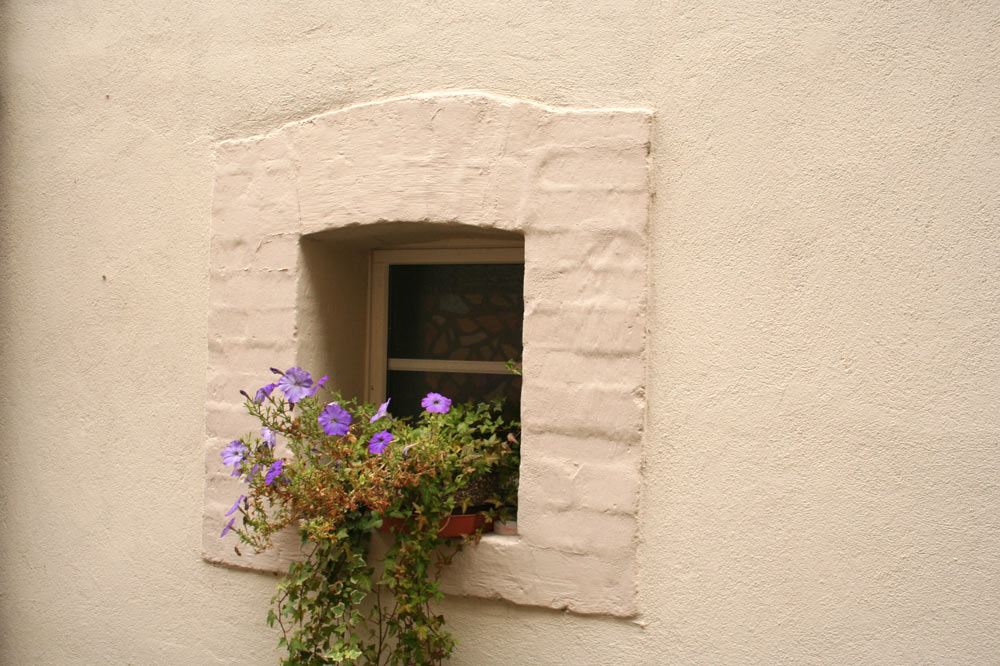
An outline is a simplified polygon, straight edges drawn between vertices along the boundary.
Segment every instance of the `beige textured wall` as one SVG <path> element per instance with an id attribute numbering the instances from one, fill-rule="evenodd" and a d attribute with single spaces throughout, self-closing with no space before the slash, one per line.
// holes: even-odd
<path id="1" fill-rule="evenodd" d="M 477 89 L 573 106 L 642 105 L 656 110 L 650 287 L 650 358 L 637 621 L 612 620 L 468 599 L 449 600 L 445 611 L 461 642 L 455 664 L 991 663 L 1000 652 L 1000 421 L 1000 255 L 997 192 L 1000 187 L 1000 8 L 994 3 L 728 2 L 434 3 L 118 3 L 108 2 L 7 2 L 0 22 L 0 364 L 5 382 L 0 421 L 0 662 L 14 664 L 270 664 L 278 660 L 263 620 L 274 579 L 214 566 L 200 560 L 208 260 L 213 143 L 347 104 L 424 90 Z"/>

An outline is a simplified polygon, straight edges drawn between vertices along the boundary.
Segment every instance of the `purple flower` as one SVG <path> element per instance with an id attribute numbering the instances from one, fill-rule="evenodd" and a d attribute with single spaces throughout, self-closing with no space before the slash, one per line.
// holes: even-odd
<path id="1" fill-rule="evenodd" d="M 393 441 L 394 437 L 389 431 L 384 430 L 371 437 L 368 449 L 371 454 L 378 454 L 382 453 L 390 442 Z"/>
<path id="2" fill-rule="evenodd" d="M 246 496 L 241 494 L 234 504 L 225 514 L 225 516 L 229 516 L 235 512 L 238 509 L 240 502 L 246 499 Z"/>
<path id="3" fill-rule="evenodd" d="M 270 485 L 281 473 L 284 460 L 276 460 L 269 468 L 265 476 L 265 485 Z"/>
<path id="4" fill-rule="evenodd" d="M 421 402 L 422 407 L 429 412 L 438 413 L 443 414 L 449 412 L 452 400 L 440 394 L 431 391 Z"/>
<path id="5" fill-rule="evenodd" d="M 341 436 L 347 434 L 352 421 L 352 417 L 348 411 L 340 407 L 337 403 L 328 403 L 318 418 L 318 422 L 326 434 L 332 436 Z"/>
<path id="6" fill-rule="evenodd" d="M 289 402 L 293 404 L 305 397 L 311 395 L 310 390 L 313 384 L 312 376 L 306 371 L 299 367 L 292 367 L 278 380 L 277 385 L 285 394 Z"/>
<path id="7" fill-rule="evenodd" d="M 220 535 L 220 538 L 225 536 L 233 527 L 235 520 L 234 516 L 223 529 Z"/>
<path id="8" fill-rule="evenodd" d="M 257 404 L 261 404 L 266 398 L 270 396 L 271 392 L 277 387 L 277 383 L 270 383 L 258 389 L 255 395 L 254 402 Z"/>
<path id="9" fill-rule="evenodd" d="M 233 440 L 221 453 L 222 458 L 224 465 L 234 465 L 234 471 L 233 476 L 238 475 L 238 468 L 248 450 L 245 444 L 239 440 Z"/>
<path id="10" fill-rule="evenodd" d="M 307 394 L 309 396 L 313 396 L 319 389 L 328 379 L 328 375 L 324 375 L 319 381 L 314 384 Z"/>
<path id="11" fill-rule="evenodd" d="M 372 416 L 370 420 L 370 424 L 388 415 L 387 409 L 391 401 L 391 397 L 389 399 L 380 405 L 376 413 Z"/>
<path id="12" fill-rule="evenodd" d="M 264 442 L 271 447 L 274 447 L 276 443 L 276 436 L 273 430 L 265 426 L 261 430 L 261 437 Z"/>

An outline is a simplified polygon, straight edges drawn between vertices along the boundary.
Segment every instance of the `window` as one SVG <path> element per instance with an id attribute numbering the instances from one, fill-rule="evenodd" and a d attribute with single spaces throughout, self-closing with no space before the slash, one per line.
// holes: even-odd
<path id="1" fill-rule="evenodd" d="M 506 399 L 506 416 L 516 419 L 519 413 L 521 380 L 507 368 L 507 360 L 520 361 L 522 348 L 524 255 L 522 247 L 452 248 L 376 250 L 372 252 L 369 309 L 371 315 L 368 378 L 368 400 L 379 401 L 393 397 L 392 412 L 399 416 L 416 415 L 420 410 L 420 399 L 430 391 L 439 392 L 457 402 L 478 401 L 502 397 Z"/>
<path id="2" fill-rule="evenodd" d="M 413 347 L 413 312 L 389 306 L 393 281 L 408 289 L 415 276 L 391 267 L 478 265 L 472 272 L 489 275 L 488 265 L 510 263 L 486 256 L 514 250 L 523 262 L 523 380 L 522 429 L 517 538 L 489 536 L 457 557 L 442 582 L 444 592 L 627 617 L 638 611 L 635 583 L 641 456 L 645 422 L 646 280 L 650 196 L 648 182 L 651 112 L 644 109 L 565 109 L 480 92 L 431 92 L 351 106 L 289 124 L 263 135 L 218 143 L 212 213 L 203 556 L 210 561 L 257 569 L 284 570 L 299 546 L 294 534 L 284 546 L 259 556 L 239 558 L 217 537 L 235 488 L 217 453 L 247 422 L 231 396 L 260 380 L 261 369 L 271 365 L 321 368 L 344 395 L 366 399 L 384 394 L 389 381 L 442 381 L 489 382 L 506 354 L 443 358 Z M 372 261 L 381 252 L 411 252 L 412 261 Z M 393 382 L 393 412 L 404 408 Z M 400 327 L 407 329 L 398 345 L 389 341 Z M 377 304 L 370 285 L 381 279 Z M 449 278 L 423 276 L 431 285 Z M 413 295 L 395 299 L 412 307 Z"/>

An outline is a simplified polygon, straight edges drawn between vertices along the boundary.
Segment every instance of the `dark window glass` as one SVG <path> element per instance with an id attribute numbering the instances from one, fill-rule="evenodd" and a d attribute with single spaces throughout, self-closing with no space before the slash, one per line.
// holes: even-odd
<path id="1" fill-rule="evenodd" d="M 433 361 L 481 361 L 497 363 L 522 359 L 523 264 L 438 264 L 418 265 L 398 264 L 389 266 L 388 337 L 387 358 Z M 519 419 L 521 378 L 499 369 L 494 373 L 466 373 L 430 367 L 419 371 L 390 370 L 387 374 L 386 395 L 393 398 L 392 411 L 397 416 L 417 415 L 421 410 L 420 401 L 430 391 L 450 397 L 455 403 L 484 401 L 499 397 L 506 398 L 505 417 Z"/>
<path id="2" fill-rule="evenodd" d="M 520 360 L 523 316 L 523 264 L 458 264 L 454 265 L 391 265 L 389 270 L 388 358 L 493 361 Z"/>

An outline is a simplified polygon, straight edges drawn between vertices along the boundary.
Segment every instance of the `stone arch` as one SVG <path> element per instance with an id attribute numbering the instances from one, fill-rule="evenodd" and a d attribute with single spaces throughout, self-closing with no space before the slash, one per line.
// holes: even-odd
<path id="1" fill-rule="evenodd" d="M 468 228 L 521 233 L 526 243 L 522 473 L 518 537 L 490 537 L 458 558 L 443 585 L 447 591 L 586 612 L 627 616 L 635 613 L 635 546 L 644 402 L 644 336 L 646 280 L 647 166 L 651 113 L 641 109 L 569 109 L 477 92 L 423 93 L 348 107 L 282 126 L 272 133 L 218 144 L 212 212 L 205 508 L 203 550 L 206 560 L 259 569 L 284 569 L 298 546 L 291 542 L 261 556 L 239 558 L 218 537 L 223 513 L 239 490 L 222 467 L 218 452 L 229 440 L 253 426 L 240 409 L 237 390 L 257 387 L 269 365 L 293 366 L 308 346 L 297 326 L 304 260 L 301 239 L 331 233 L 377 237 L 407 222 L 445 231 Z"/>

